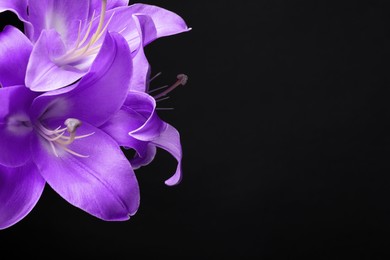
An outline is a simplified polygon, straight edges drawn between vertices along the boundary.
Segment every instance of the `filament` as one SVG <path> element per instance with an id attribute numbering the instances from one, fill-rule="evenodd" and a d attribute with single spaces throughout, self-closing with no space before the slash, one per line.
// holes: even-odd
<path id="1" fill-rule="evenodd" d="M 98 25 L 94 33 L 90 36 L 92 27 L 95 16 L 95 10 L 94 10 L 86 31 L 84 37 L 80 41 L 81 35 L 81 20 L 79 25 L 78 34 L 76 42 L 75 47 L 68 51 L 62 56 L 53 60 L 58 64 L 56 65 L 63 65 L 76 62 L 81 60 L 87 56 L 94 54 L 100 50 L 102 43 L 96 44 L 106 31 L 115 13 L 114 11 L 104 26 L 105 16 L 107 5 L 107 0 L 102 0 L 102 4 L 100 16 Z M 90 37 L 89 40 L 86 44 L 86 40 Z"/>

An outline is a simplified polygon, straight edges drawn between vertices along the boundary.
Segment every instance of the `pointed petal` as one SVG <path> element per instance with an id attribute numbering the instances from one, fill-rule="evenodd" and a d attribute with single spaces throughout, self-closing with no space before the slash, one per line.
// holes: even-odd
<path id="1" fill-rule="evenodd" d="M 82 135 L 94 132 L 91 136 L 76 140 L 68 148 L 78 153 L 90 156 L 86 158 L 78 157 L 58 149 L 59 158 L 55 156 L 50 147 L 45 141 L 36 136 L 32 144 L 33 154 L 33 160 L 37 165 L 42 175 L 49 185 L 60 195 L 70 203 L 94 216 L 104 220 L 126 220 L 137 211 L 139 204 L 139 192 L 138 183 L 130 164 L 114 140 L 102 131 L 88 124 L 84 124 L 76 131 Z"/>
<path id="2" fill-rule="evenodd" d="M 148 44 L 158 38 L 173 35 L 191 30 L 187 26 L 184 20 L 178 15 L 173 12 L 157 6 L 144 4 L 134 4 L 128 7 L 133 14 L 140 15 L 143 17 L 140 21 L 144 30 L 144 36 L 143 43 L 144 45 Z"/>
<path id="3" fill-rule="evenodd" d="M 37 41 L 40 36 L 41 31 L 47 29 L 55 29 L 60 34 L 62 39 L 66 46 L 72 45 L 77 39 L 80 22 L 84 22 L 87 18 L 89 10 L 89 1 L 71 0 L 62 1 L 54 0 L 41 0 L 39 1 L 29 1 L 29 18 L 34 28 L 34 33 L 32 37 L 33 42 Z"/>
<path id="4" fill-rule="evenodd" d="M 176 14 L 168 10 L 156 6 L 143 4 L 135 4 L 128 6 L 120 7 L 110 10 L 105 13 L 105 25 L 110 20 L 107 31 L 112 32 L 118 32 L 126 38 L 132 51 L 137 49 L 141 41 L 137 26 L 137 21 L 141 23 L 143 39 L 143 45 L 148 44 L 158 38 L 172 35 L 188 31 L 189 29 L 182 18 Z M 91 31 L 95 31 L 99 23 L 99 19 L 95 19 Z"/>
<path id="5" fill-rule="evenodd" d="M 38 201 L 44 189 L 45 182 L 39 173 L 35 165 L 31 162 L 30 162 L 20 167 L 12 168 L 5 167 L 0 165 L 0 229 L 4 229 L 13 225 L 23 219 L 34 207 Z"/>
<path id="6" fill-rule="evenodd" d="M 23 86 L 11 86 L 13 87 L 0 88 L 0 147 L 0 164 L 12 167 L 20 166 L 26 163 L 31 158 L 31 152 L 25 147 L 29 144 L 31 135 L 33 130 L 27 112 L 31 104 L 33 99 L 36 95 Z"/>
<path id="7" fill-rule="evenodd" d="M 167 180 L 164 183 L 170 186 L 178 184 L 181 180 L 182 178 L 181 165 L 182 155 L 182 151 L 179 132 L 173 127 L 169 125 L 168 126 L 164 132 L 160 135 L 160 137 L 152 142 L 154 144 L 158 147 L 163 149 L 169 152 L 178 162 L 177 168 L 175 174 Z"/>
<path id="8" fill-rule="evenodd" d="M 92 66 L 89 73 L 84 76 L 76 86 L 60 90 L 48 92 L 38 97 L 34 102 L 31 110 L 33 119 L 39 117 L 43 112 L 50 113 L 51 117 L 61 116 L 67 118 L 73 117 L 90 123 L 96 126 L 100 126 L 105 122 L 116 112 L 120 109 L 128 93 L 132 67 L 130 51 L 126 42 L 122 36 L 116 33 L 107 34 L 107 36 L 102 48 Z M 50 106 L 50 112 L 46 109 Z"/>
<path id="9" fill-rule="evenodd" d="M 79 70 L 72 66 L 67 65 L 59 66 L 53 61 L 62 55 L 67 51 L 58 33 L 54 30 L 44 30 L 34 46 L 27 68 L 26 79 L 26 86 L 34 91 L 39 91 L 43 92 L 58 89 L 73 83 L 82 77 L 86 72 Z"/>
<path id="10" fill-rule="evenodd" d="M 6 26 L 2 32 L 0 32 L 0 84 L 4 87 L 16 85 L 24 85 L 24 81 L 26 72 L 27 65 L 32 48 L 32 43 L 28 39 L 21 31 L 16 28 L 12 26 Z"/>

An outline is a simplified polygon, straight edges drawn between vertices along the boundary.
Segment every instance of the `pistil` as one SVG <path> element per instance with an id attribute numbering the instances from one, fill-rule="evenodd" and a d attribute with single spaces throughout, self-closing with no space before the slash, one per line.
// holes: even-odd
<path id="1" fill-rule="evenodd" d="M 80 154 L 68 148 L 68 145 L 72 144 L 75 140 L 87 137 L 95 133 L 77 136 L 75 131 L 83 124 L 80 120 L 72 118 L 68 118 L 64 123 L 66 127 L 62 128 L 60 126 L 53 130 L 48 129 L 39 122 L 36 125 L 36 129 L 40 136 L 44 138 L 47 142 L 48 141 L 55 156 L 59 157 L 57 152 L 56 147 L 58 147 L 67 152 L 76 156 L 85 158 L 90 156 Z M 65 135 L 66 132 L 68 132 L 69 136 Z"/>
<path id="2" fill-rule="evenodd" d="M 179 86 L 182 85 L 184 86 L 187 82 L 188 80 L 188 76 L 184 74 L 180 74 L 178 75 L 177 76 L 177 81 L 172 85 L 162 92 L 154 96 L 154 97 L 156 100 L 166 95 L 172 91 Z"/>

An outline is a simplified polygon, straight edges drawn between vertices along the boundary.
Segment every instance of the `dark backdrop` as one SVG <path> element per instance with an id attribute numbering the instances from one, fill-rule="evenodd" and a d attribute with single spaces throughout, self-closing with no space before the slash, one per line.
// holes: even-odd
<path id="1" fill-rule="evenodd" d="M 177 73 L 188 73 L 189 83 L 173 92 L 170 99 L 159 103 L 159 107 L 173 107 L 175 110 L 159 110 L 160 116 L 179 130 L 182 136 L 184 178 L 180 185 L 168 188 L 163 182 L 175 170 L 175 160 L 166 152 L 160 149 L 154 162 L 136 172 L 141 187 L 141 203 L 138 213 L 128 222 L 103 222 L 68 204 L 47 186 L 39 203 L 26 218 L 14 226 L 0 232 L 1 252 L 13 247 L 12 255 L 25 253 L 38 256 L 71 256 L 112 257 L 107 259 L 180 256 L 184 259 L 204 259 L 215 256 L 228 257 L 251 256 L 257 259 L 301 259 L 306 256 L 312 259 L 388 259 L 390 209 L 389 202 L 390 167 L 388 158 L 390 154 L 389 91 L 388 61 L 384 56 L 389 54 L 389 9 L 385 7 L 385 1 L 292 1 L 288 0 L 232 1 L 144 1 L 173 11 L 182 16 L 193 30 L 188 33 L 159 39 L 145 49 L 152 66 L 152 74 L 163 72 L 151 85 L 156 87 L 173 82 Z M 3 26 L 15 17 L 5 12 L 0 17 Z"/>

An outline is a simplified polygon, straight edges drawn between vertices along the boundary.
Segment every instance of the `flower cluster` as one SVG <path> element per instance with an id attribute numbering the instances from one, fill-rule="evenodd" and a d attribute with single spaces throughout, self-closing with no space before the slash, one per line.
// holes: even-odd
<path id="1" fill-rule="evenodd" d="M 36 204 L 47 184 L 69 203 L 102 220 L 113 221 L 127 220 L 138 210 L 140 198 L 139 189 L 134 170 L 151 162 L 158 147 L 167 151 L 178 161 L 176 172 L 165 183 L 170 186 L 179 183 L 181 176 L 181 159 L 182 153 L 179 133 L 175 128 L 161 119 L 156 112 L 156 101 L 178 85 L 184 85 L 187 79 L 186 75 L 180 74 L 176 83 L 153 97 L 149 91 L 150 67 L 143 48 L 155 39 L 188 31 L 188 27 L 181 17 L 170 11 L 156 6 L 143 4 L 130 4 L 124 0 L 0 0 L 0 12 L 13 11 L 24 24 L 23 32 L 9 24 L 0 33 L 0 229 L 7 228 L 24 218 Z M 122 149 L 134 149 L 135 155 L 131 158 L 125 156 Z"/>

